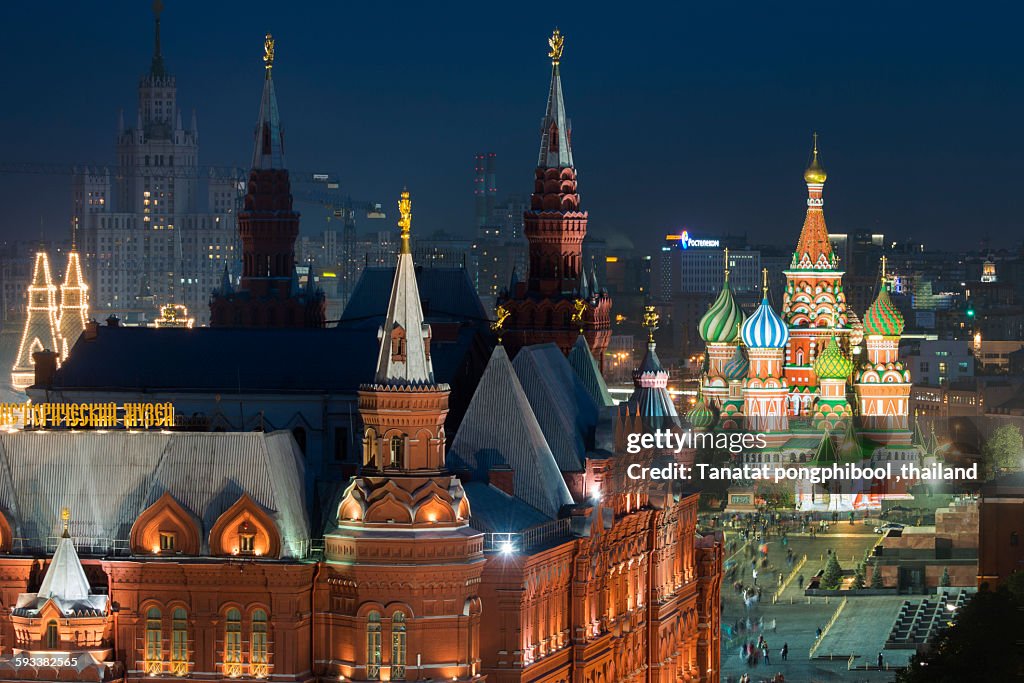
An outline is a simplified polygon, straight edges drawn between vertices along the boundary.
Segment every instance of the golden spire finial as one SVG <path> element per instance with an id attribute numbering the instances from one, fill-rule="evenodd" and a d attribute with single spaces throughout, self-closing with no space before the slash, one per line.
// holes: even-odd
<path id="1" fill-rule="evenodd" d="M 819 160 L 818 135 L 815 131 L 813 137 L 812 159 L 804 174 L 805 182 L 809 184 L 815 184 L 820 185 L 825 183 L 827 175 Z"/>
<path id="2" fill-rule="evenodd" d="M 70 512 L 69 508 L 65 507 L 61 511 L 61 516 L 63 528 L 62 537 L 67 538 L 69 537 L 69 528 Z"/>
<path id="3" fill-rule="evenodd" d="M 881 281 L 883 288 L 886 284 L 887 268 L 887 257 L 884 255 L 882 255 L 880 261 L 881 259 Z"/>
<path id="4" fill-rule="evenodd" d="M 763 298 L 767 298 L 768 286 L 768 269 L 763 267 L 762 272 L 762 290 Z"/>
<path id="5" fill-rule="evenodd" d="M 724 250 L 724 280 L 727 284 L 729 280 L 730 269 L 729 271 L 729 249 L 727 246 Z"/>
<path id="6" fill-rule="evenodd" d="M 584 328 L 584 314 L 587 309 L 587 304 L 583 299 L 577 298 L 574 302 L 574 311 L 571 315 L 571 321 L 578 325 L 579 334 L 583 334 Z"/>
<path id="7" fill-rule="evenodd" d="M 559 65 L 563 53 L 564 45 L 564 38 L 557 27 L 555 28 L 552 35 L 548 40 L 548 42 L 550 49 L 548 55 L 551 59 L 554 66 Z"/>
<path id="8" fill-rule="evenodd" d="M 268 80 L 271 76 L 271 71 L 273 67 L 275 56 L 275 41 L 271 34 L 267 33 L 265 37 L 264 46 L 264 51 L 263 60 L 265 64 L 266 76 Z"/>
<path id="9" fill-rule="evenodd" d="M 499 345 L 502 341 L 504 328 L 506 321 L 510 315 L 510 310 L 505 304 L 498 304 L 495 309 L 496 319 L 490 326 L 492 331 L 496 333 Z"/>
<path id="10" fill-rule="evenodd" d="M 644 308 L 643 321 L 643 325 L 648 331 L 648 341 L 653 344 L 654 340 L 654 333 L 658 328 L 660 317 L 654 305 L 646 305 Z"/>
<path id="11" fill-rule="evenodd" d="M 410 193 L 407 189 L 401 193 L 401 197 L 398 203 L 400 218 L 398 222 L 398 226 L 401 231 L 401 254 L 411 254 L 410 241 L 411 222 L 412 216 Z"/>

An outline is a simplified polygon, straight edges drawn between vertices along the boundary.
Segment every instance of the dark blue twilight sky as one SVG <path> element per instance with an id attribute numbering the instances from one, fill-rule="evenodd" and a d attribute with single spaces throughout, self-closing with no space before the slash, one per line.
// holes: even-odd
<path id="1" fill-rule="evenodd" d="M 742 232 L 787 246 L 795 242 L 804 209 L 802 177 L 812 130 L 819 130 L 828 179 L 826 216 L 832 230 L 868 229 L 971 248 L 987 237 L 998 245 L 1018 245 L 1022 234 L 1024 158 L 1024 54 L 1019 43 L 1020 9 L 1013 5 L 894 2 L 819 3 L 763 2 L 608 3 L 586 2 L 363 3 L 165 0 L 163 50 L 168 69 L 177 76 L 184 119 L 198 109 L 203 164 L 244 164 L 249 155 L 262 78 L 262 36 L 269 29 L 278 40 L 275 74 L 291 169 L 335 171 L 355 195 L 392 204 L 403 184 L 414 192 L 414 230 L 469 233 L 472 220 L 472 156 L 477 150 L 498 152 L 500 192 L 529 192 L 549 78 L 546 39 L 556 23 L 567 37 L 562 73 L 583 197 L 595 234 L 627 233 L 645 247 L 673 228 Z M 0 117 L 6 162 L 113 162 L 113 140 L 119 107 L 133 124 L 136 80 L 147 69 L 152 50 L 152 18 L 149 0 L 126 2 L 2 3 L 0 25 L 5 28 Z M 0 238 L 38 236 L 40 216 L 50 236 L 61 236 L 69 220 L 70 184 L 66 176 L 4 174 L 0 189 Z M 311 232 L 322 225 L 309 207 L 302 230 Z"/>

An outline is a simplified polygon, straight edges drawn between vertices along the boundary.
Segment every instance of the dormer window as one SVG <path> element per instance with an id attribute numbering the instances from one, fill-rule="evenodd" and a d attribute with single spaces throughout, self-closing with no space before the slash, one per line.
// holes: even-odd
<path id="1" fill-rule="evenodd" d="M 159 534 L 159 545 L 161 553 L 173 553 L 176 549 L 176 538 L 177 534 L 174 532 L 169 532 L 161 531 Z"/>
<path id="2" fill-rule="evenodd" d="M 239 526 L 238 533 L 238 554 L 249 555 L 255 554 L 256 548 L 255 542 L 256 540 L 256 529 L 249 521 L 245 521 Z"/>
<path id="3" fill-rule="evenodd" d="M 405 362 L 407 353 L 405 329 L 397 325 L 392 331 L 391 336 L 391 360 L 394 362 Z"/>

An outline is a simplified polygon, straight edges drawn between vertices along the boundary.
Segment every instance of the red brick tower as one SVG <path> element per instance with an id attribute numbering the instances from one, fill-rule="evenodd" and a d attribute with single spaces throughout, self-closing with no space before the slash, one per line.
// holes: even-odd
<path id="1" fill-rule="evenodd" d="M 444 421 L 448 411 L 449 385 L 435 382 L 430 353 L 430 327 L 424 321 L 409 242 L 412 205 L 405 191 L 400 202 L 402 241 L 387 316 L 379 333 L 380 345 L 374 381 L 359 388 L 359 408 L 364 426 L 362 474 L 351 481 L 337 509 L 336 529 L 325 535 L 326 563 L 318 581 L 315 597 L 318 661 L 326 662 L 317 673 L 335 680 L 364 681 L 439 680 L 480 682 L 480 600 L 477 594 L 484 564 L 483 535 L 469 527 L 469 502 L 459 479 L 446 470 Z"/>
<path id="2" fill-rule="evenodd" d="M 243 209 L 238 216 L 243 255 L 243 270 L 238 291 L 233 288 L 228 278 L 211 299 L 211 327 L 324 327 L 326 299 L 322 292 L 312 287 L 300 290 L 294 268 L 294 246 L 299 230 L 299 213 L 293 209 L 289 175 L 285 165 L 283 136 L 272 74 L 274 59 L 274 39 L 267 33 L 264 47 L 265 77 L 253 157 Z"/>
<path id="3" fill-rule="evenodd" d="M 581 330 L 595 358 L 603 365 L 603 356 L 611 335 L 610 320 L 611 298 L 599 288 L 593 270 L 588 277 L 582 255 L 582 244 L 586 234 L 588 213 L 581 210 L 571 146 L 571 126 L 565 111 L 559 69 L 564 39 L 557 29 L 549 40 L 552 74 L 546 114 L 542 122 L 541 143 L 530 210 L 524 213 L 524 231 L 529 243 L 529 275 L 525 282 L 519 282 L 500 304 L 509 314 L 504 333 L 504 344 L 512 355 L 523 346 L 554 341 L 567 355 Z"/>

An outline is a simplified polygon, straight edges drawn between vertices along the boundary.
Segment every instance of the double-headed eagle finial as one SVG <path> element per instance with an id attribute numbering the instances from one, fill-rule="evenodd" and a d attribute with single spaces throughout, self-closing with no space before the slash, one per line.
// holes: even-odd
<path id="1" fill-rule="evenodd" d="M 407 189 L 402 192 L 398 205 L 400 216 L 398 223 L 401 233 L 402 244 L 401 245 L 401 253 L 406 254 L 411 253 L 410 242 L 411 221 L 412 217 L 410 192 Z"/>
<path id="2" fill-rule="evenodd" d="M 557 27 L 548 41 L 550 49 L 548 56 L 552 59 L 552 64 L 557 66 L 560 62 L 563 53 L 564 45 L 564 37 Z"/>
<path id="3" fill-rule="evenodd" d="M 264 46 L 264 52 L 263 59 L 266 71 L 266 78 L 270 78 L 275 56 L 275 41 L 271 33 L 267 33 L 265 37 Z"/>
<path id="4" fill-rule="evenodd" d="M 654 333 L 658 328 L 658 324 L 660 320 L 660 316 L 657 312 L 655 305 L 647 305 L 644 307 L 643 320 L 643 325 L 648 331 L 648 342 L 654 342 Z"/>

